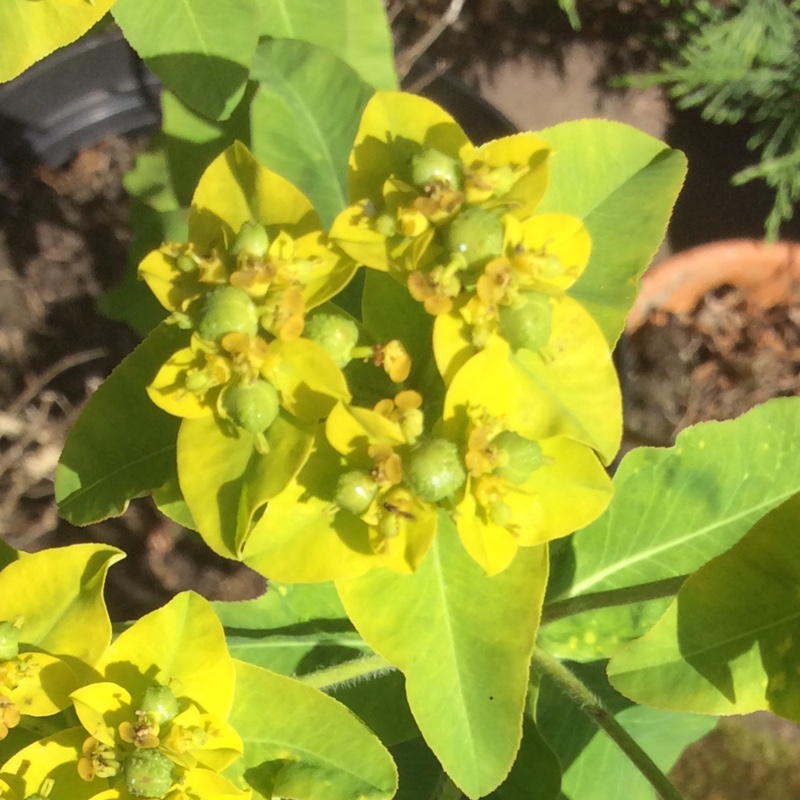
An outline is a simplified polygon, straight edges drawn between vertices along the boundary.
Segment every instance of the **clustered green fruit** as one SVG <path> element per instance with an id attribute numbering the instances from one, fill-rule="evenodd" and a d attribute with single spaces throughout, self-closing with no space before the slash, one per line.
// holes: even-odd
<path id="1" fill-rule="evenodd" d="M 413 185 L 420 189 L 424 189 L 431 183 L 440 183 L 452 189 L 461 189 L 463 185 L 463 172 L 461 163 L 456 159 L 434 148 L 424 148 L 412 157 L 411 164 L 411 173 Z"/>
<path id="2" fill-rule="evenodd" d="M 467 268 L 481 268 L 492 259 L 502 255 L 504 232 L 502 222 L 496 213 L 480 207 L 473 207 L 460 212 L 447 227 L 446 238 L 447 247 L 452 254 L 459 254 L 465 259 Z"/>
<path id="3" fill-rule="evenodd" d="M 157 749 L 152 748 L 134 750 L 128 757 L 125 763 L 125 785 L 128 791 L 136 797 L 155 798 L 161 798 L 168 792 L 174 781 L 174 763 Z"/>
<path id="4" fill-rule="evenodd" d="M 544 458 L 542 450 L 539 444 L 512 431 L 503 431 L 492 440 L 493 445 L 498 449 L 498 453 L 505 464 L 495 469 L 495 474 L 505 478 L 515 484 L 525 483 L 532 475 L 538 469 L 544 464 Z"/>
<path id="5" fill-rule="evenodd" d="M 179 707 L 177 699 L 172 691 L 168 686 L 154 685 L 146 689 L 140 704 L 138 708 L 160 725 L 173 720 L 179 712 Z"/>
<path id="6" fill-rule="evenodd" d="M 515 350 L 521 349 L 538 350 L 545 346 L 549 341 L 552 327 L 552 306 L 548 296 L 539 292 L 529 292 L 519 307 L 501 306 L 499 310 L 499 329 L 502 336 L 511 346 Z"/>
<path id="7" fill-rule="evenodd" d="M 343 316 L 331 314 L 320 313 L 309 317 L 306 321 L 303 333 L 305 337 L 319 344 L 332 358 L 339 368 L 345 367 L 350 361 L 352 357 L 352 351 L 356 344 L 359 336 L 358 328 L 355 322 Z"/>
<path id="8" fill-rule="evenodd" d="M 19 654 L 19 629 L 12 623 L 8 621 L 2 621 L 0 624 L 0 661 L 8 661 L 16 658 Z"/>
<path id="9" fill-rule="evenodd" d="M 276 388 L 270 383 L 258 377 L 255 381 L 238 383 L 227 386 L 221 396 L 222 405 L 225 415 L 239 427 L 253 434 L 259 434 L 266 430 L 274 421 L 278 415 L 280 407 L 280 397 Z"/>
<path id="10" fill-rule="evenodd" d="M 269 237 L 265 228 L 261 223 L 250 220 L 243 223 L 231 248 L 231 254 L 235 256 L 240 256 L 258 258 L 262 258 L 267 255 L 270 243 Z"/>
<path id="11" fill-rule="evenodd" d="M 415 495 L 421 499 L 431 502 L 438 502 L 452 496 L 466 482 L 466 473 L 455 444 L 445 439 L 436 438 L 424 441 L 415 447 L 403 462 L 403 473 L 404 481 Z"/>
<path id="12" fill-rule="evenodd" d="M 240 288 L 231 286 L 222 286 L 209 293 L 202 301 L 197 331 L 201 338 L 217 342 L 227 333 L 238 332 L 253 336 L 257 333 L 259 316 L 255 305 L 247 292 Z"/>
<path id="13" fill-rule="evenodd" d="M 378 484 L 369 473 L 359 470 L 353 470 L 341 475 L 337 483 L 335 498 L 337 505 L 355 515 L 362 515 L 369 507 L 377 494 Z"/>

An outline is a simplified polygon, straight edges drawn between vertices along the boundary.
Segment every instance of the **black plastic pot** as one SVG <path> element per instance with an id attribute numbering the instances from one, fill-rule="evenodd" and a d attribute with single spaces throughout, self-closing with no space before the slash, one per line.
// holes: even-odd
<path id="1" fill-rule="evenodd" d="M 159 81 L 145 66 L 115 28 L 63 48 L 35 65 L 14 81 L 0 85 L 0 176 L 34 160 L 57 168 L 82 149 L 94 145 L 107 136 L 122 135 L 155 128 L 160 120 Z M 514 126 L 486 101 L 455 77 L 444 74 L 427 86 L 424 93 L 451 113 L 474 141 L 480 142 L 514 132 Z"/>

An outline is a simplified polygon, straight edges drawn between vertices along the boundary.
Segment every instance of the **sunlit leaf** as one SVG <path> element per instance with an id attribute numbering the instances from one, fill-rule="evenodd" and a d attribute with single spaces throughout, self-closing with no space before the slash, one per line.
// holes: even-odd
<path id="1" fill-rule="evenodd" d="M 623 588 L 686 575 L 732 546 L 762 516 L 800 490 L 800 453 L 794 440 L 800 427 L 800 399 L 779 397 L 757 407 L 733 421 L 700 423 L 680 433 L 674 448 L 639 448 L 626 455 L 614 477 L 615 495 L 607 511 L 598 520 L 579 532 L 554 560 L 554 575 L 561 575 L 569 583 L 553 592 L 552 600 L 574 597 L 594 592 Z M 637 603 L 573 616 L 542 628 L 542 642 L 552 651 L 576 660 L 592 660 L 613 654 L 620 643 L 640 635 L 664 612 L 664 600 L 648 604 Z"/>
<path id="2" fill-rule="evenodd" d="M 800 494 L 795 496 L 759 521 L 734 547 L 711 561 L 687 579 L 670 608 L 654 627 L 641 638 L 621 649 L 609 664 L 609 676 L 616 689 L 640 703 L 665 709 L 710 714 L 740 714 L 765 709 L 795 721 L 800 721 L 800 687 L 795 677 L 800 669 L 800 641 L 797 634 L 800 615 L 800 549 L 796 546 L 800 524 Z"/>
<path id="3" fill-rule="evenodd" d="M 242 94 L 258 38 L 259 7 L 258 0 L 228 0 L 223 6 L 214 0 L 176 0 L 167 4 L 154 0 L 117 0 L 113 13 L 126 38 L 166 86 L 190 106 L 211 119 L 223 119 L 229 116 Z"/>
<path id="4" fill-rule="evenodd" d="M 130 500 L 160 486 L 174 470 L 176 437 L 180 420 L 158 409 L 148 397 L 145 388 L 152 380 L 161 365 L 171 354 L 187 344 L 188 335 L 175 326 L 163 325 L 153 331 L 137 349 L 121 363 L 91 397 L 70 432 L 55 475 L 55 492 L 60 514 L 74 524 L 86 524 L 122 514 Z"/>
<path id="5" fill-rule="evenodd" d="M 37 0 L 33 2 L 20 2 L 16 0 L 3 0 L 0 4 L 0 82 L 11 80 L 33 64 L 57 49 L 76 40 L 98 22 L 114 4 L 115 0 L 95 0 L 91 3 L 69 3 L 62 0 Z"/>
<path id="6" fill-rule="evenodd" d="M 549 190 L 538 210 L 572 214 L 585 222 L 591 236 L 592 248 L 589 266 L 568 293 L 583 304 L 600 325 L 609 343 L 613 345 L 624 327 L 625 318 L 636 295 L 636 280 L 645 270 L 663 238 L 670 213 L 685 176 L 686 160 L 682 153 L 668 148 L 661 142 L 630 126 L 608 120 L 581 120 L 562 123 L 538 133 L 554 149 Z"/>
<path id="7" fill-rule="evenodd" d="M 542 547 L 523 550 L 509 568 L 499 575 L 489 579 L 463 549 L 451 522 L 443 515 L 435 541 L 418 571 L 411 575 L 398 575 L 386 569 L 374 570 L 361 578 L 338 582 L 340 595 L 352 621 L 371 647 L 405 673 L 410 708 L 426 740 L 457 785 L 470 797 L 480 797 L 497 787 L 508 774 L 520 742 L 522 714 L 528 682 L 528 664 L 534 640 L 547 573 L 546 551 Z"/>
<path id="8" fill-rule="evenodd" d="M 317 0 L 262 0 L 262 33 L 275 38 L 299 39 L 329 49 L 357 72 L 363 80 L 377 88 L 397 89 L 397 80 L 394 64 L 392 39 L 384 7 L 380 0 L 326 0 L 326 14 L 321 15 Z"/>
<path id="9" fill-rule="evenodd" d="M 318 691 L 293 680 L 241 662 L 236 662 L 236 692 L 230 722 L 242 737 L 244 744 L 244 765 L 239 767 L 244 780 L 264 797 L 290 797 L 299 800 L 317 800 L 323 786 L 326 800 L 350 800 L 357 797 L 366 800 L 387 800 L 395 793 L 397 782 L 396 769 L 388 753 L 375 736 L 342 705 Z"/>

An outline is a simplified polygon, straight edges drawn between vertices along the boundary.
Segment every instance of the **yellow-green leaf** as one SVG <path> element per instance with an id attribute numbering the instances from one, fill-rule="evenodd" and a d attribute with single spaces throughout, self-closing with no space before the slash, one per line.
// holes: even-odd
<path id="1" fill-rule="evenodd" d="M 240 732 L 244 745 L 243 778 L 263 797 L 290 797 L 299 800 L 355 800 L 388 800 L 397 789 L 397 772 L 389 754 L 374 734 L 347 709 L 335 700 L 299 682 L 242 662 L 236 662 L 236 691 L 230 723 Z"/>
<path id="2" fill-rule="evenodd" d="M 108 12 L 116 0 L 96 0 L 92 2 L 70 3 L 63 0 L 1 0 L 0 9 L 0 82 L 11 80 L 33 64 L 57 49 L 74 41 L 86 32 Z"/>
<path id="3" fill-rule="evenodd" d="M 399 575 L 387 569 L 375 570 L 362 577 L 336 583 L 349 616 L 369 646 L 405 673 L 409 705 L 424 737 L 458 787 L 472 799 L 493 791 L 507 776 L 519 747 L 529 668 L 547 576 L 547 548 L 526 548 L 502 574 L 489 578 L 464 550 L 448 517 L 442 513 L 437 536 L 420 568 L 413 575 Z"/>
<path id="4" fill-rule="evenodd" d="M 797 544 L 800 521 L 800 495 L 796 495 L 758 522 L 738 543 L 691 575 L 681 588 L 673 604 L 650 631 L 618 652 L 609 665 L 608 673 L 614 687 L 637 702 L 658 708 L 709 714 L 744 714 L 764 709 L 795 721 L 800 721 L 800 685 L 796 679 L 800 666 L 800 639 L 798 635 L 800 615 L 800 549 Z"/>
<path id="5" fill-rule="evenodd" d="M 125 687 L 134 698 L 139 698 L 154 681 L 169 686 L 178 697 L 186 697 L 207 712 L 226 719 L 232 703 L 234 678 L 233 662 L 228 652 L 222 626 L 208 601 L 193 592 L 183 592 L 163 607 L 141 618 L 116 639 L 99 666 L 108 680 Z"/>

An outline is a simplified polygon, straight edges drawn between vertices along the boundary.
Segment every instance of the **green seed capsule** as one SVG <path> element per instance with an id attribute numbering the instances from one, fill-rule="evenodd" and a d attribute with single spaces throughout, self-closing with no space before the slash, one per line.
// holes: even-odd
<path id="1" fill-rule="evenodd" d="M 538 443 L 522 436 L 512 431 L 503 431 L 492 440 L 502 458 L 504 453 L 505 465 L 494 469 L 495 474 L 505 478 L 512 483 L 517 484 L 525 483 L 545 462 L 542 450 Z"/>
<path id="2" fill-rule="evenodd" d="M 353 470 L 340 476 L 336 490 L 335 501 L 339 506 L 355 515 L 363 514 L 367 510 L 377 494 L 378 484 L 368 473 L 360 470 Z"/>
<path id="3" fill-rule="evenodd" d="M 448 226 L 446 234 L 446 242 L 451 253 L 463 255 L 469 268 L 483 267 L 488 261 L 502 255 L 504 231 L 502 223 L 497 214 L 479 207 L 473 207 L 459 213 Z"/>
<path id="4" fill-rule="evenodd" d="M 139 709 L 160 725 L 174 719 L 180 711 L 177 699 L 169 686 L 155 685 L 147 688 L 140 704 Z"/>
<path id="5" fill-rule="evenodd" d="M 511 346 L 515 350 L 521 349 L 538 350 L 545 346 L 550 338 L 552 326 L 552 307 L 548 296 L 538 292 L 529 292 L 523 305 L 518 308 L 514 308 L 507 306 L 501 306 L 499 312 L 499 326 L 501 334 Z"/>
<path id="6" fill-rule="evenodd" d="M 433 439 L 422 443 L 412 450 L 404 463 L 403 474 L 404 480 L 414 494 L 421 499 L 433 502 L 437 502 L 451 496 L 465 483 L 466 473 L 455 444 L 445 439 Z"/>
<path id="7" fill-rule="evenodd" d="M 125 785 L 128 791 L 136 797 L 155 798 L 162 798 L 168 792 L 174 781 L 174 763 L 157 749 L 153 748 L 135 750 L 129 755 L 125 763 Z"/>
<path id="8" fill-rule="evenodd" d="M 359 336 L 358 327 L 353 321 L 342 316 L 320 313 L 312 316 L 306 320 L 303 336 L 319 344 L 333 359 L 340 369 L 350 363 L 352 350 L 356 344 Z"/>
<path id="9" fill-rule="evenodd" d="M 389 238 L 396 235 L 398 230 L 397 222 L 394 217 L 387 213 L 382 213 L 374 220 L 374 226 L 378 233 Z"/>
<path id="10" fill-rule="evenodd" d="M 240 256 L 259 258 L 266 256 L 268 252 L 270 243 L 269 237 L 264 226 L 252 220 L 249 220 L 243 223 L 231 248 L 231 254 L 235 256 Z"/>
<path id="11" fill-rule="evenodd" d="M 241 332 L 253 337 L 258 332 L 258 313 L 250 296 L 242 289 L 230 286 L 223 286 L 214 290 L 204 298 L 201 306 L 199 322 L 197 326 L 198 333 L 202 338 L 217 342 L 225 334 L 231 332 Z"/>
<path id="12" fill-rule="evenodd" d="M 19 655 L 19 629 L 12 623 L 8 621 L 2 621 L 0 624 L 0 662 L 12 660 Z"/>
<path id="13" fill-rule="evenodd" d="M 462 189 L 463 181 L 463 174 L 462 167 L 459 161 L 433 148 L 424 148 L 412 157 L 411 165 L 412 183 L 421 190 L 431 183 L 437 182 L 454 189 Z"/>
<path id="14" fill-rule="evenodd" d="M 176 259 L 176 265 L 179 270 L 184 273 L 191 273 L 197 270 L 197 265 L 194 259 L 189 254 L 183 254 Z"/>
<path id="15" fill-rule="evenodd" d="M 262 433 L 272 424 L 278 415 L 280 407 L 280 399 L 278 390 L 270 383 L 260 378 L 251 383 L 241 383 L 230 385 L 223 391 L 221 398 L 223 408 L 226 415 L 239 427 L 254 434 Z"/>

